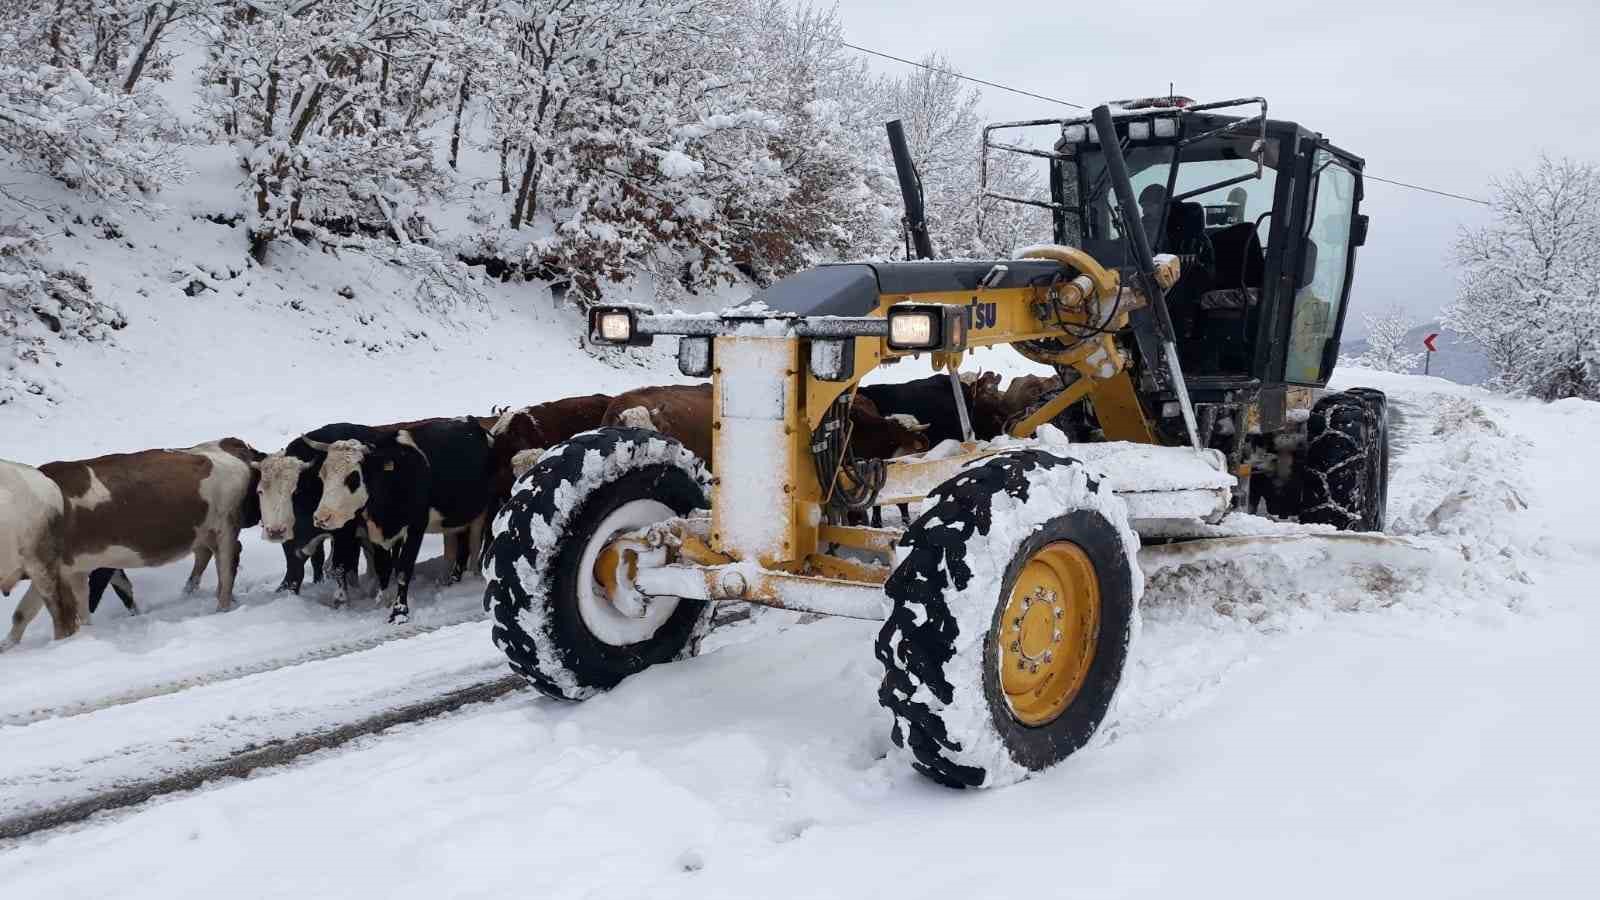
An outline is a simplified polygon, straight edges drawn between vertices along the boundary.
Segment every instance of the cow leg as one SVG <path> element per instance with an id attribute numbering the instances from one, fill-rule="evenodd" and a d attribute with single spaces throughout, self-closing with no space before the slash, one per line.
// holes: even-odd
<path id="1" fill-rule="evenodd" d="M 871 527 L 878 528 L 882 527 L 882 506 L 873 506 L 871 513 Z"/>
<path id="2" fill-rule="evenodd" d="M 484 536 L 487 530 L 489 515 L 488 510 L 472 521 L 467 533 L 468 551 L 467 570 L 476 574 L 481 573 L 481 563 L 484 546 Z"/>
<path id="3" fill-rule="evenodd" d="M 314 583 L 320 583 L 323 579 L 326 556 L 322 541 L 318 540 L 312 551 L 310 558 L 313 574 L 313 579 Z"/>
<path id="4" fill-rule="evenodd" d="M 91 615 L 96 612 L 105 591 L 110 584 L 118 570 L 106 568 L 99 568 L 91 572 L 89 584 L 89 608 Z"/>
<path id="5" fill-rule="evenodd" d="M 195 547 L 192 569 L 183 589 L 183 595 L 194 594 L 199 588 L 204 573 L 213 558 L 213 549 L 209 546 Z M 219 589 L 222 581 L 221 560 L 219 556 L 219 569 L 218 573 Z"/>
<path id="6" fill-rule="evenodd" d="M 379 590 L 379 597 L 387 604 L 392 604 L 393 598 L 389 594 L 393 570 L 394 556 L 386 549 L 376 545 L 370 545 L 368 549 L 371 561 L 372 571 L 376 578 Z"/>
<path id="7" fill-rule="evenodd" d="M 395 561 L 395 574 L 396 584 L 395 601 L 390 610 L 389 620 L 390 624 L 407 624 L 410 618 L 409 603 L 409 586 L 426 527 L 426 522 L 413 525 Z"/>
<path id="8" fill-rule="evenodd" d="M 58 572 L 52 572 L 40 577 L 30 576 L 29 588 L 20 601 L 12 617 L 12 627 L 4 640 L 0 640 L 0 653 L 18 644 L 28 626 L 42 608 L 47 608 L 52 618 L 55 639 L 70 637 L 78 631 L 83 620 L 79 617 L 78 600 L 66 589 L 67 579 Z M 87 578 L 84 577 L 81 597 L 87 602 Z"/>
<path id="9" fill-rule="evenodd" d="M 58 607 L 65 611 L 69 609 L 75 610 L 75 616 L 78 627 L 92 625 L 89 610 L 89 572 L 62 571 L 56 583 L 57 599 Z"/>
<path id="10" fill-rule="evenodd" d="M 130 615 L 138 615 L 140 611 L 135 602 L 132 586 L 124 570 L 118 569 L 101 568 L 95 570 L 90 574 L 89 585 L 89 607 L 91 615 L 96 611 L 107 587 L 113 588 Z"/>
<path id="11" fill-rule="evenodd" d="M 303 583 L 306 559 L 292 543 L 282 544 L 285 563 L 285 575 L 276 590 L 280 592 L 289 591 L 298 595 Z M 313 563 L 317 578 L 320 581 L 321 563 L 314 559 Z M 321 554 L 321 548 L 319 543 L 316 553 Z"/>
<path id="12" fill-rule="evenodd" d="M 447 532 L 442 535 L 443 539 L 444 558 L 447 570 L 445 585 L 454 584 L 460 581 L 464 562 L 464 556 L 462 552 L 460 532 Z"/>
<path id="13" fill-rule="evenodd" d="M 241 546 L 236 533 L 224 533 L 217 542 L 215 553 L 218 583 L 217 595 L 219 612 L 230 610 L 233 606 L 233 589 L 238 567 L 238 557 Z M 203 572 L 204 567 L 200 566 L 197 571 Z M 200 555 L 197 551 L 197 561 Z"/>
<path id="14" fill-rule="evenodd" d="M 136 604 L 132 586 L 125 570 L 119 569 L 114 571 L 110 585 L 117 594 L 130 615 L 139 615 L 141 611 Z"/>
<path id="15" fill-rule="evenodd" d="M 365 558 L 367 569 L 370 574 L 376 575 L 378 567 L 377 561 L 379 556 L 380 548 L 375 547 L 370 540 L 358 536 L 361 556 Z M 352 563 L 351 575 L 356 575 L 355 563 Z M 380 589 L 385 582 L 380 583 Z"/>
<path id="16" fill-rule="evenodd" d="M 46 596 L 48 589 L 42 589 L 39 580 L 30 580 L 29 588 L 19 602 L 13 613 L 11 628 L 6 638 L 0 642 L 0 652 L 15 646 L 20 642 L 28 625 L 47 601 Z M 56 637 L 63 637 L 63 619 L 57 615 L 55 623 Z M 52 607 L 53 614 L 57 611 Z"/>
<path id="17" fill-rule="evenodd" d="M 332 534 L 332 550 L 328 572 L 335 585 L 334 602 L 335 609 L 347 605 L 349 592 L 357 580 L 356 570 L 360 549 L 354 525 L 352 524 Z"/>
<path id="18" fill-rule="evenodd" d="M 902 523 L 909 523 L 911 519 L 909 503 L 898 504 L 898 509 Z"/>

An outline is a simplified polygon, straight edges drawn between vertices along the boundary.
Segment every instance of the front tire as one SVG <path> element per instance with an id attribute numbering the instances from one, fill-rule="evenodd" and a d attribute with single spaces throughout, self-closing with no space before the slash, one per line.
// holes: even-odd
<path id="1" fill-rule="evenodd" d="M 1073 461 L 1031 449 L 992 458 L 948 481 L 930 494 L 931 505 L 903 536 L 900 562 L 885 587 L 893 608 L 877 639 L 876 653 L 885 671 L 878 698 L 894 717 L 892 739 L 919 772 L 950 787 L 989 787 L 1011 783 L 1055 764 L 1088 743 L 1110 711 L 1137 625 L 1137 601 L 1144 583 L 1136 564 L 1138 546 L 1121 500 Z"/>
<path id="2" fill-rule="evenodd" d="M 602 547 L 615 535 L 704 508 L 709 477 L 700 461 L 680 444 L 653 431 L 607 428 L 579 435 L 549 451 L 517 483 L 510 498 L 495 520 L 483 565 L 488 579 L 484 606 L 492 614 L 494 643 L 506 654 L 511 668 L 544 694 L 560 699 L 583 700 L 605 691 L 649 666 L 691 656 L 710 626 L 712 603 L 657 597 L 640 616 L 625 613 L 610 603 L 596 577 L 596 560 Z"/>

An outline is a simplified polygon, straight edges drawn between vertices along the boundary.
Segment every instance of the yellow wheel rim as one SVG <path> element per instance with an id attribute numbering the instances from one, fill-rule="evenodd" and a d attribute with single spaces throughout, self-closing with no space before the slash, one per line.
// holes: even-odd
<path id="1" fill-rule="evenodd" d="M 993 638 L 998 642 L 1001 686 L 1013 717 L 1026 726 L 1046 725 L 1060 715 L 1081 691 L 1095 656 L 1100 613 L 1099 583 L 1092 563 L 1078 544 L 1057 541 L 1042 548 L 1026 561 L 1010 593 Z"/>

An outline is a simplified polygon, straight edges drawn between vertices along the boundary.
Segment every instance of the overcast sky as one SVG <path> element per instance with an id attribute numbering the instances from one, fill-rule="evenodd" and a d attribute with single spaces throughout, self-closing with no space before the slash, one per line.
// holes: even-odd
<path id="1" fill-rule="evenodd" d="M 1600 162 L 1600 0 L 1471 0 L 1221 3 L 1206 0 L 1153 0 L 1063 3 L 974 0 L 841 0 L 841 14 L 850 42 L 908 58 L 940 50 L 964 73 L 1090 106 L 1107 99 L 1165 93 L 1170 80 L 1178 93 L 1202 101 L 1260 94 L 1268 99 L 1272 117 L 1299 122 L 1366 160 L 1368 173 L 1481 198 L 1495 175 L 1524 166 L 1541 151 Z M 1449 251 L 1459 228 L 1486 222 L 1484 207 L 1368 181 L 1363 209 L 1372 219 L 1369 241 L 1359 255 L 1351 309 L 1357 313 L 1400 303 L 1420 317 L 1432 316 L 1456 289 Z M 1052 104 L 986 88 L 983 96 L 990 119 L 1014 119 L 1072 113 Z M 875 70 L 899 75 L 906 66 L 872 58 Z"/>

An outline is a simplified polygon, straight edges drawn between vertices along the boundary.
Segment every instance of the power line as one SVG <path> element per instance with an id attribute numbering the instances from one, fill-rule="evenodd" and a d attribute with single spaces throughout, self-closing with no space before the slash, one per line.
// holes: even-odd
<path id="1" fill-rule="evenodd" d="M 1489 201 L 1403 182 L 1383 178 L 1363 173 L 1366 180 L 1376 181 L 1405 188 L 1429 193 L 1473 203 L 1488 206 L 1492 205 Z"/>
<path id="2" fill-rule="evenodd" d="M 840 41 L 841 45 L 856 51 L 894 61 L 926 70 L 1020 95 L 1053 103 L 1079 110 L 1088 109 L 1084 106 L 1061 99 L 978 78 L 861 46 L 845 41 Z M 1379 177 L 1363 172 L 1363 178 L 1404 188 L 1487 206 L 1491 205 L 1488 201 L 1450 192 Z"/>
<path id="3" fill-rule="evenodd" d="M 956 71 L 943 69 L 920 62 L 911 60 L 841 41 L 842 45 L 856 51 L 880 57 L 960 79 L 980 84 L 1016 94 L 1046 101 L 1077 109 L 1087 109 L 1084 106 L 1060 99 L 969 76 Z"/>

